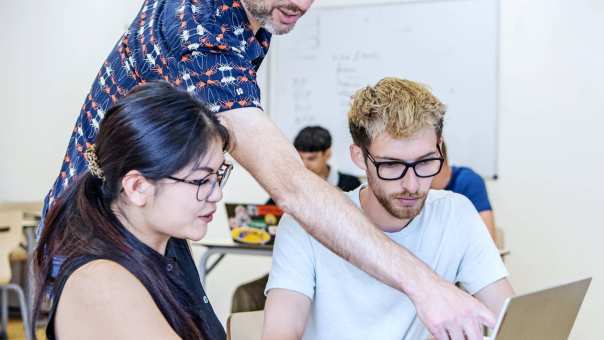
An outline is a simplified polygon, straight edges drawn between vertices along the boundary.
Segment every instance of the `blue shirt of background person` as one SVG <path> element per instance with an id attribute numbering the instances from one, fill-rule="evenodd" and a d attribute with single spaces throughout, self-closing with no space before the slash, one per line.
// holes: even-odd
<path id="1" fill-rule="evenodd" d="M 433 179 L 431 189 L 442 189 L 452 191 L 466 196 L 472 203 L 478 211 L 494 242 L 499 245 L 497 238 L 493 210 L 488 195 L 484 179 L 471 168 L 462 166 L 452 166 L 449 164 L 446 144 L 442 142 L 442 153 L 445 161 L 439 174 Z"/>
<path id="2" fill-rule="evenodd" d="M 468 198 L 479 212 L 492 210 L 492 208 L 488 196 L 484 179 L 471 168 L 462 166 L 451 166 L 451 176 L 448 185 L 444 188 L 447 190 L 462 194 Z"/>

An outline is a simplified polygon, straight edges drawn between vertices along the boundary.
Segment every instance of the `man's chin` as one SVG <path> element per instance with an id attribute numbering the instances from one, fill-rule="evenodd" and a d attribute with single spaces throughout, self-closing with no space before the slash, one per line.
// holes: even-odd
<path id="1" fill-rule="evenodd" d="M 392 215 L 399 219 L 404 220 L 412 219 L 418 215 L 420 211 L 419 209 L 398 209 L 390 212 Z"/>
<path id="2" fill-rule="evenodd" d="M 288 33 L 292 31 L 295 25 L 276 25 L 271 21 L 266 21 L 263 26 L 266 30 L 272 34 L 277 35 L 283 35 Z"/>
<path id="3" fill-rule="evenodd" d="M 397 202 L 392 202 L 389 208 L 389 213 L 399 219 L 411 219 L 415 217 L 420 213 L 422 209 L 424 204 L 424 199 L 411 206 L 398 206 Z"/>

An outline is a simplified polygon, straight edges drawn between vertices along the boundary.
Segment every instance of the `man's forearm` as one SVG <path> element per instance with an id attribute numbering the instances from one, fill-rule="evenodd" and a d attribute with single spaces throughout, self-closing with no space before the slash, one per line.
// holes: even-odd
<path id="1" fill-rule="evenodd" d="M 231 152 L 232 156 L 248 170 L 282 208 L 297 219 L 310 234 L 335 253 L 384 283 L 406 293 L 413 299 L 418 293 L 422 284 L 436 279 L 436 275 L 422 262 L 405 249 L 397 245 L 376 228 L 352 202 L 336 189 L 305 168 L 293 147 L 278 129 L 263 113 L 243 112 L 243 110 L 233 110 L 223 118 L 230 131 L 234 132 L 234 141 Z"/>

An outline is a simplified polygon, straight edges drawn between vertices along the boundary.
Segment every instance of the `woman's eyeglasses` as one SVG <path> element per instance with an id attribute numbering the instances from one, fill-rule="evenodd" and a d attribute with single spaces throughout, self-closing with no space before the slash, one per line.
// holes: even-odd
<path id="1" fill-rule="evenodd" d="M 171 176 L 165 177 L 176 181 L 189 184 L 194 185 L 198 187 L 196 197 L 198 201 L 204 201 L 208 199 L 212 194 L 217 186 L 218 186 L 222 189 L 226 183 L 231 172 L 233 168 L 233 165 L 228 163 L 223 163 L 217 171 L 210 173 L 202 178 L 197 180 L 189 180 L 178 178 Z"/>

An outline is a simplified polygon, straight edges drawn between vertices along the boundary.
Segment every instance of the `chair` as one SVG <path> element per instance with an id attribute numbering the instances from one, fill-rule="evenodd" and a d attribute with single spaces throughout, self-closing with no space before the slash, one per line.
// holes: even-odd
<path id="1" fill-rule="evenodd" d="M 1 318 L 2 332 L 6 332 L 8 325 L 8 291 L 14 291 L 17 295 L 19 302 L 22 320 L 24 325 L 26 339 L 31 340 L 33 337 L 29 317 L 29 313 L 23 289 L 19 285 L 10 283 L 12 273 L 11 270 L 9 258 L 12 251 L 19 246 L 22 236 L 23 212 L 19 211 L 6 211 L 0 213 L 0 291 L 2 299 L 0 312 Z"/>
<path id="2" fill-rule="evenodd" d="M 264 314 L 264 310 L 259 311 L 235 313 L 231 314 L 227 320 L 227 340 L 260 340 L 262 336 Z"/>
<path id="3" fill-rule="evenodd" d="M 506 258 L 510 255 L 510 251 L 506 246 L 505 234 L 502 228 L 497 227 L 495 230 L 496 232 L 496 245 L 499 251 L 501 258 L 504 263 L 506 262 Z"/>
<path id="4" fill-rule="evenodd" d="M 505 235 L 504 230 L 498 227 L 495 228 L 496 237 L 497 241 L 496 240 L 496 245 L 498 249 L 506 249 L 505 246 Z"/>

